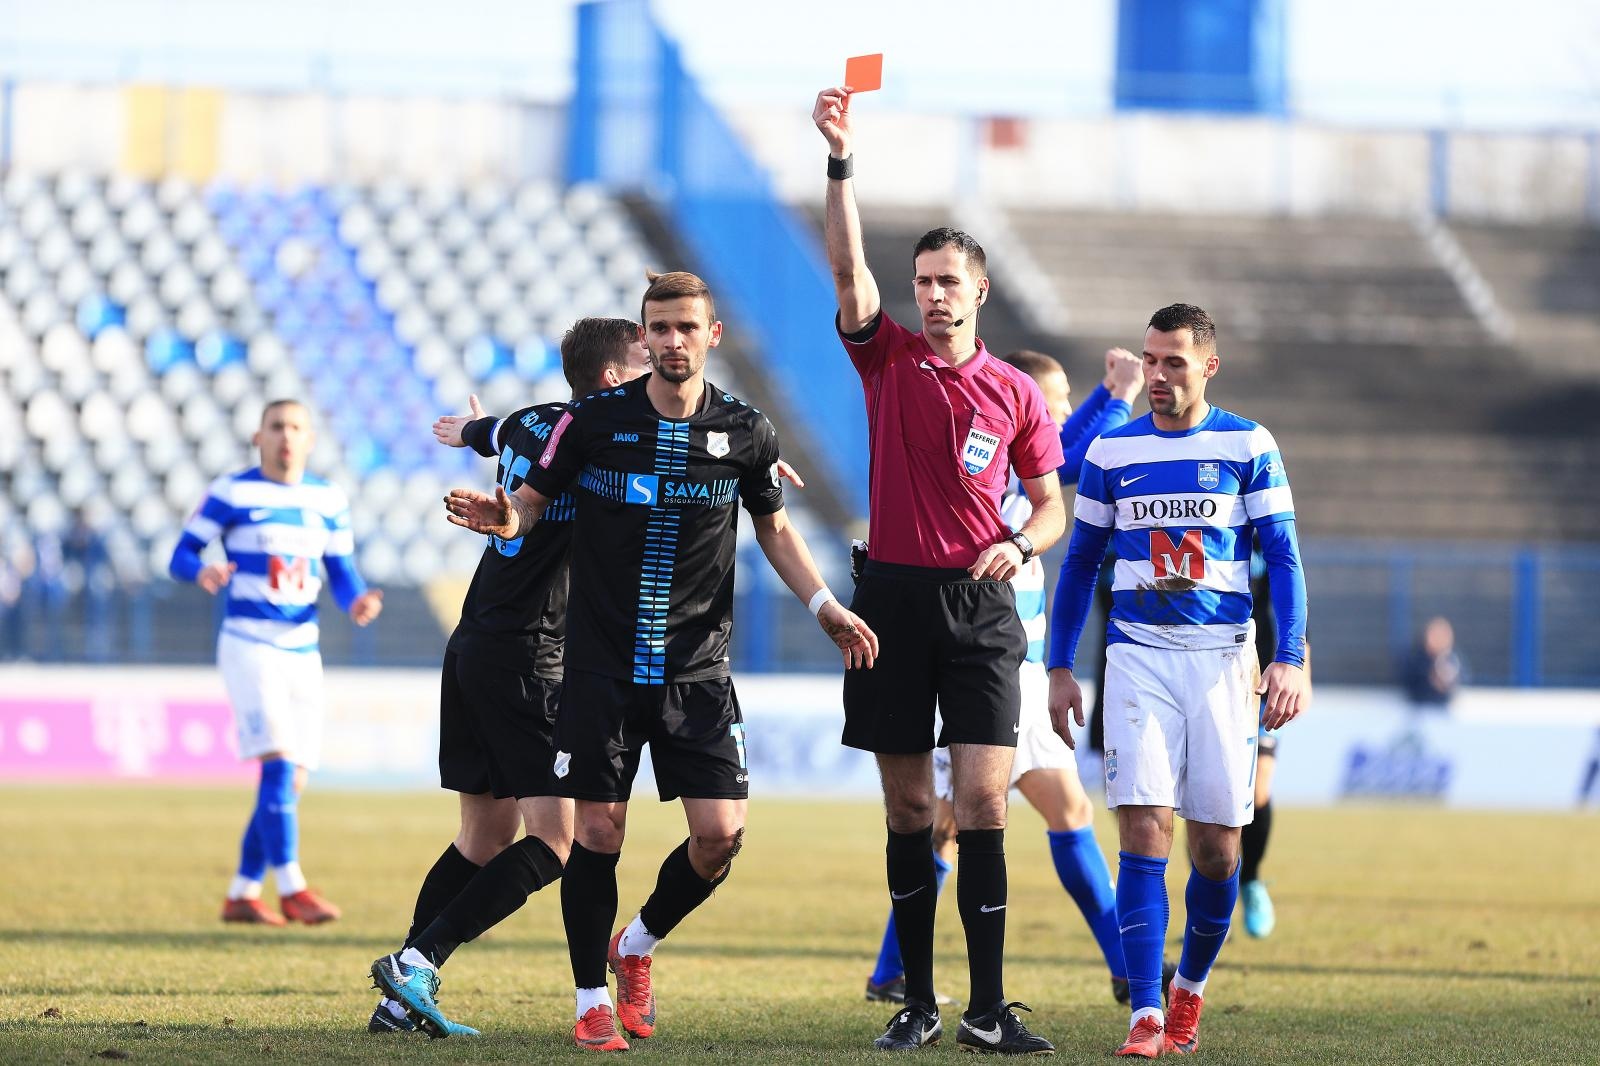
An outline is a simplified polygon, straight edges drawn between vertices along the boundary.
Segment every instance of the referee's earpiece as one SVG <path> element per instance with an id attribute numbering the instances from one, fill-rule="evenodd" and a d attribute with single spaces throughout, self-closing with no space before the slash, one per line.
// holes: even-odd
<path id="1" fill-rule="evenodd" d="M 981 285 L 978 294 L 973 310 L 961 318 L 956 320 L 952 324 L 952 328 L 959 328 L 972 316 L 983 303 L 986 297 L 988 289 L 987 285 Z"/>

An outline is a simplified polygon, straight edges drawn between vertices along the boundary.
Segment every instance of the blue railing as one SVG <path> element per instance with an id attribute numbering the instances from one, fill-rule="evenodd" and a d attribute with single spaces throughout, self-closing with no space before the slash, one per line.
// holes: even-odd
<path id="1" fill-rule="evenodd" d="M 660 31 L 643 0 L 618 0 L 579 7 L 576 82 L 569 113 L 567 174 L 570 181 L 593 181 L 648 193 L 662 205 L 750 349 L 786 400 L 788 420 L 800 422 L 821 464 L 836 472 L 838 488 L 857 516 L 867 514 L 866 426 L 860 384 L 834 333 L 835 296 L 823 251 L 814 233 L 777 199 L 767 176 L 685 68 L 678 47 Z"/>
<path id="2" fill-rule="evenodd" d="M 1311 540 L 1305 546 L 1315 672 L 1318 683 L 1392 684 L 1424 623 L 1434 615 L 1450 619 L 1472 683 L 1501 686 L 1600 687 L 1600 546 L 1562 547 L 1460 543 L 1446 544 Z M 71 592 L 59 577 L 35 574 L 0 576 L 0 661 L 182 663 L 209 662 L 222 601 L 163 579 L 119 588 L 104 574 L 84 573 L 83 591 Z M 733 657 L 736 670 L 754 672 L 836 670 L 838 656 L 804 608 L 783 588 L 752 545 L 740 552 Z M 356 631 L 325 601 L 325 651 L 330 664 L 376 666 L 435 666 L 446 638 L 428 616 L 424 598 L 394 588 L 378 625 Z M 1092 619 L 1079 654 L 1086 669 L 1097 669 L 1099 619 Z M 847 574 L 825 574 L 835 590 L 849 589 Z M 1053 572 L 1060 551 L 1052 551 L 1046 562 Z"/>

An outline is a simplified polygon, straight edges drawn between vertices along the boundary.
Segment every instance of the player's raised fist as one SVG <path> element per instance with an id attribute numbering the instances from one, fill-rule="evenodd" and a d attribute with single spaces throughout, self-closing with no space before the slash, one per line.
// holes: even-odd
<path id="1" fill-rule="evenodd" d="M 1111 348 L 1106 351 L 1106 373 L 1103 383 L 1109 392 L 1115 397 L 1131 403 L 1138 395 L 1143 386 L 1143 366 L 1141 358 L 1122 348 Z"/>
<path id="2" fill-rule="evenodd" d="M 848 109 L 850 92 L 846 87 L 835 87 L 819 91 L 813 113 L 814 122 L 829 144 L 830 153 L 834 158 L 843 159 L 851 154 L 853 137 Z"/>
<path id="3" fill-rule="evenodd" d="M 448 521 L 476 532 L 513 539 L 517 531 L 517 524 L 511 500 L 502 486 L 497 485 L 492 496 L 475 490 L 464 488 L 452 489 L 444 499 Z"/>

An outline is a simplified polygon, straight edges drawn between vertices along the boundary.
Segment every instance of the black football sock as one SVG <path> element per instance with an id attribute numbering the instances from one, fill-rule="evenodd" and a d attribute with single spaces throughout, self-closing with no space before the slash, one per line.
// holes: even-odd
<path id="1" fill-rule="evenodd" d="M 415 904 L 413 920 L 404 943 L 406 947 L 411 946 L 416 938 L 462 890 L 482 868 L 465 858 L 452 841 L 425 876 Z"/>
<path id="2" fill-rule="evenodd" d="M 483 867 L 410 945 L 440 967 L 460 944 L 469 942 L 519 909 L 531 894 L 560 877 L 563 871 L 560 860 L 544 841 L 535 836 L 528 836 L 510 845 Z"/>
<path id="3" fill-rule="evenodd" d="M 1257 880 L 1259 875 L 1259 867 L 1267 848 L 1272 828 L 1272 808 L 1270 798 L 1267 803 L 1261 805 L 1256 809 L 1253 821 L 1241 829 L 1241 860 L 1240 879 L 1241 883 Z"/>
<path id="4" fill-rule="evenodd" d="M 651 935 L 663 939 L 690 913 L 709 898 L 717 886 L 723 882 L 731 871 L 731 861 L 715 880 L 705 880 L 694 868 L 688 856 L 689 842 L 688 838 L 661 864 L 655 888 L 639 912 L 640 920 Z"/>
<path id="5" fill-rule="evenodd" d="M 580 988 L 604 988 L 607 984 L 606 953 L 612 926 L 616 919 L 618 900 L 616 869 L 620 854 L 593 852 L 575 842 L 562 879 L 561 892 L 562 911 L 575 987 Z"/>
<path id="6" fill-rule="evenodd" d="M 1008 884 L 1004 850 L 1004 829 L 958 830 L 957 902 L 965 934 L 969 958 L 970 992 L 967 1014 L 976 1017 L 1004 1004 L 1003 981 L 1003 960 Z"/>
<path id="7" fill-rule="evenodd" d="M 910 833 L 900 833 L 889 828 L 886 851 L 888 884 L 905 974 L 907 1000 L 914 1000 L 930 1008 L 936 1005 L 933 978 L 933 941 L 938 888 L 930 826 Z"/>

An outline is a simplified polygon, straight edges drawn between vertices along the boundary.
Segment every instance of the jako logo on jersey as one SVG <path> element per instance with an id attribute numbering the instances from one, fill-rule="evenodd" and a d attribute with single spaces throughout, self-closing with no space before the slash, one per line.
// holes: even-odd
<path id="1" fill-rule="evenodd" d="M 728 433 L 719 431 L 708 431 L 706 435 L 706 447 L 708 454 L 718 459 L 729 454 L 730 449 Z"/>
<path id="2" fill-rule="evenodd" d="M 969 430 L 962 455 L 962 461 L 967 473 L 977 475 L 986 469 L 997 455 L 1001 440 L 998 436 L 984 432 L 974 427 Z"/>
<path id="3" fill-rule="evenodd" d="M 1155 569 L 1154 575 L 1156 579 L 1179 577 L 1194 581 L 1204 580 L 1205 575 L 1205 562 L 1202 533 L 1197 530 L 1189 530 L 1184 533 L 1179 543 L 1175 544 L 1164 530 L 1157 529 L 1150 532 L 1150 556 Z"/>
<path id="4" fill-rule="evenodd" d="M 657 475 L 632 474 L 627 477 L 627 486 L 624 501 L 652 506 L 657 503 L 659 492 L 659 481 Z"/>
<path id="5" fill-rule="evenodd" d="M 1200 462 L 1198 466 L 1198 472 L 1197 477 L 1200 487 L 1207 490 L 1216 489 L 1220 485 L 1219 464 L 1215 462 Z"/>
<path id="6" fill-rule="evenodd" d="M 613 434 L 612 443 L 639 443 L 639 434 L 635 433 L 625 433 L 619 432 Z"/>
<path id="7" fill-rule="evenodd" d="M 1208 498 L 1199 500 L 1182 499 L 1172 500 L 1156 499 L 1130 501 L 1131 516 L 1133 521 L 1140 522 L 1147 520 L 1209 519 L 1215 517 L 1217 510 L 1216 500 Z"/>

